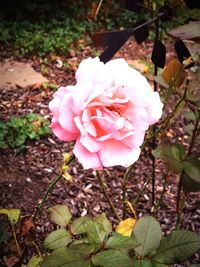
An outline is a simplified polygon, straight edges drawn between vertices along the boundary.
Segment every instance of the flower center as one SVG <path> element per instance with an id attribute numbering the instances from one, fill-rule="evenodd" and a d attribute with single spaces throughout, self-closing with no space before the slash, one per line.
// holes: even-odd
<path id="1" fill-rule="evenodd" d="M 111 106 L 110 106 L 105 108 L 109 109 L 108 110 L 117 112 L 120 116 L 121 114 L 121 109 L 119 107 Z"/>

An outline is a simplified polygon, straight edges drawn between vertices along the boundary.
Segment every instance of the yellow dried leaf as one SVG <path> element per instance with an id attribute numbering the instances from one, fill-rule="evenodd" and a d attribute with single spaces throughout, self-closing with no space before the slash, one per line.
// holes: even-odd
<path id="1" fill-rule="evenodd" d="M 136 222 L 136 220 L 132 218 L 127 218 L 129 219 L 126 219 L 122 221 L 120 221 L 120 222 L 116 228 L 116 232 L 125 236 L 131 236 L 133 228 Z"/>

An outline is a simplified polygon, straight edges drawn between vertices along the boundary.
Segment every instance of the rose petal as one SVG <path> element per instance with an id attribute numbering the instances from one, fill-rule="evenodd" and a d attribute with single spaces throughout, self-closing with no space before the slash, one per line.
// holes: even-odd
<path id="1" fill-rule="evenodd" d="M 128 147 L 122 143 L 118 141 L 112 140 L 108 140 L 110 141 L 105 141 L 103 146 L 99 152 L 98 151 L 99 157 L 100 159 L 103 165 L 103 166 L 108 167 L 110 166 L 121 165 L 125 167 L 127 167 L 134 163 L 134 162 L 138 160 L 140 153 L 140 148 L 132 148 L 132 149 Z"/>
<path id="2" fill-rule="evenodd" d="M 75 144 L 74 149 L 73 151 L 75 155 L 78 159 L 81 164 L 83 165 L 84 169 L 90 169 L 88 168 L 97 169 L 102 169 L 102 167 L 103 167 L 98 155 L 98 153 L 91 153 L 81 144 L 79 139 L 78 139 Z"/>
<path id="3" fill-rule="evenodd" d="M 71 141 L 76 140 L 77 136 L 78 138 L 78 133 L 74 133 L 67 131 L 60 126 L 59 122 L 52 122 L 50 126 L 50 127 L 55 135 L 60 139 L 64 141 Z"/>
<path id="4" fill-rule="evenodd" d="M 61 126 L 62 127 L 66 130 L 68 131 L 77 133 L 78 131 L 78 130 L 74 121 L 74 115 L 72 111 L 73 103 L 73 101 L 71 95 L 68 94 L 64 96 L 63 100 L 60 105 L 59 110 L 59 115 L 58 120 Z"/>
<path id="5" fill-rule="evenodd" d="M 155 123 L 160 119 L 162 115 L 162 111 L 163 105 L 160 99 L 158 92 L 154 92 L 151 97 L 150 105 L 147 107 L 148 117 L 148 121 L 150 125 Z"/>

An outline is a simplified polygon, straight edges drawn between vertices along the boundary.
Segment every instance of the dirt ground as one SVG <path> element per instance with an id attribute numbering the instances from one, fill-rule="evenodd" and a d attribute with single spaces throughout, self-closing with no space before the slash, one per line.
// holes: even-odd
<path id="1" fill-rule="evenodd" d="M 50 134 L 38 141 L 30 141 L 23 152 L 19 153 L 9 149 L 0 151 L 0 207 L 7 208 L 19 208 L 24 216 L 29 216 L 33 213 L 37 204 L 42 198 L 49 185 L 59 171 L 62 160 L 63 153 L 71 151 L 73 144 L 59 141 L 53 134 Z M 42 243 L 47 233 L 55 227 L 49 222 L 47 208 L 57 204 L 67 204 L 71 210 L 74 217 L 86 214 L 95 215 L 104 211 L 115 225 L 116 222 L 102 193 L 94 171 L 90 170 L 85 171 L 79 163 L 75 160 L 71 165 L 69 173 L 74 177 L 72 184 L 63 179 L 58 183 L 49 196 L 44 208 L 39 215 L 32 233 L 42 251 Z M 52 99 L 53 91 L 50 89 L 44 89 L 36 86 L 23 89 L 8 89 L 0 88 L 0 118 L 5 120 L 13 116 L 19 116 L 24 115 L 29 112 L 37 113 L 50 120 L 51 116 L 48 109 L 48 103 Z M 167 184 L 165 193 L 160 207 L 156 213 L 153 212 L 151 202 L 151 183 L 149 183 L 144 193 L 135 207 L 136 212 L 138 217 L 149 214 L 153 214 L 160 221 L 163 232 L 166 233 L 174 229 L 176 221 L 176 200 L 178 175 L 169 173 L 167 179 Z M 21 60 L 30 63 L 34 69 L 39 71 L 48 78 L 51 83 L 55 83 L 60 86 L 74 83 L 74 72 L 78 63 L 84 58 L 92 54 L 90 47 L 87 47 L 81 55 L 74 54 L 71 58 L 60 58 L 63 62 L 70 63 L 70 68 L 66 69 L 62 68 L 58 68 L 56 58 L 50 55 L 47 59 L 48 63 L 44 64 L 38 57 L 32 57 Z M 151 176 L 151 161 L 149 149 L 145 149 L 135 166 L 128 183 L 128 198 L 131 202 L 143 186 L 147 178 Z M 109 194 L 120 214 L 122 211 L 122 179 L 124 172 L 124 167 L 107 168 L 103 172 Z M 200 195 L 197 193 L 192 193 L 186 196 L 186 204 L 181 224 L 184 229 L 192 230 L 200 234 Z M 138 46 L 132 39 L 123 47 L 116 57 L 122 56 L 128 59 L 142 59 L 148 62 L 152 47 L 151 43 Z M 172 128 L 167 130 L 170 134 L 164 138 L 170 143 L 172 143 L 177 140 L 183 144 L 187 143 L 187 137 L 183 131 L 184 121 L 180 114 L 174 123 Z M 161 160 L 156 161 L 156 202 L 159 198 L 163 188 L 162 181 L 163 173 L 166 173 L 166 166 Z M 0 258 L 11 255 L 15 252 L 2 249 L 0 253 Z M 171 41 L 166 48 L 168 52 L 167 57 L 170 58 L 173 53 Z M 200 256 L 197 255 L 189 262 L 194 263 L 198 263 Z M 21 245 L 26 241 L 22 238 Z M 10 62 L 15 58 L 9 58 Z"/>

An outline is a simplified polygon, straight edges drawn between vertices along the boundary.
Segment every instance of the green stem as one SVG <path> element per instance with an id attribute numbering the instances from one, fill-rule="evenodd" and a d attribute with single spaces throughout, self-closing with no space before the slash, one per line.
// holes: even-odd
<path id="1" fill-rule="evenodd" d="M 39 212 L 42 208 L 48 197 L 48 196 L 51 192 L 55 186 L 62 177 L 64 173 L 63 169 L 58 176 L 53 180 L 45 193 L 45 195 L 44 195 L 41 203 L 37 206 L 35 214 L 33 216 L 33 224 L 36 220 L 36 218 Z M 69 165 L 75 158 L 75 157 L 73 154 L 69 159 L 65 164 L 65 165 Z"/>
<path id="2" fill-rule="evenodd" d="M 166 188 L 166 183 L 167 181 L 166 176 L 165 174 L 163 184 L 163 188 L 159 199 L 155 207 L 154 212 L 155 214 L 157 212 L 162 202 L 163 198 Z"/>
<path id="3" fill-rule="evenodd" d="M 102 177 L 99 172 L 100 171 L 96 171 L 97 176 L 100 186 L 107 201 L 113 213 L 118 220 L 121 221 L 121 219 L 116 210 L 112 202 L 112 201 L 109 196 L 106 190 L 105 182 L 104 182 Z"/>
<path id="4" fill-rule="evenodd" d="M 132 164 L 127 170 L 124 175 L 123 180 L 122 188 L 123 204 L 123 219 L 127 218 L 126 217 L 127 211 L 127 185 L 130 175 L 131 172 L 134 166 L 134 164 Z"/>
<path id="5" fill-rule="evenodd" d="M 199 118 L 196 118 L 196 119 L 193 131 L 191 140 L 187 153 L 185 157 L 185 160 L 191 155 L 192 151 L 195 141 L 198 130 Z M 180 214 L 181 213 L 180 210 L 181 193 L 182 187 L 182 183 L 184 171 L 181 172 L 183 173 L 181 173 L 179 182 L 178 187 L 177 195 L 176 206 L 176 210 L 178 214 L 178 218 L 177 221 L 179 220 Z"/>
<path id="6" fill-rule="evenodd" d="M 146 187 L 150 181 L 151 179 L 151 177 L 149 177 L 144 184 L 143 188 L 140 190 L 136 197 L 132 202 L 132 206 L 136 205 L 144 191 L 145 191 Z"/>

